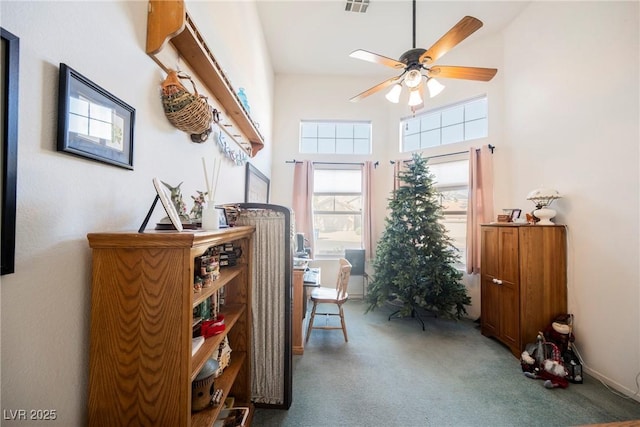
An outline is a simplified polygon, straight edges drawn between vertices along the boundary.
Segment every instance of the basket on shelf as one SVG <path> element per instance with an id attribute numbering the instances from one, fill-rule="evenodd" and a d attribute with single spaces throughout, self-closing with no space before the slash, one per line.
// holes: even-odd
<path id="1" fill-rule="evenodd" d="M 170 123 L 180 130 L 192 134 L 202 134 L 208 131 L 211 127 L 211 123 L 213 120 L 213 108 L 209 105 L 206 97 L 198 94 L 195 84 L 190 76 L 171 70 L 162 84 L 162 101 L 165 114 Z M 187 79 L 191 81 L 195 93 L 190 93 L 182 84 L 180 79 Z"/>

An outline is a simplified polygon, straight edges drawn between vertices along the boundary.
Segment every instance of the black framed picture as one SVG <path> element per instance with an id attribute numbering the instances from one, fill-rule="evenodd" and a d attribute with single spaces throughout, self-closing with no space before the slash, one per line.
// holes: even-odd
<path id="1" fill-rule="evenodd" d="M 246 163 L 246 170 L 245 197 L 245 203 L 269 203 L 269 192 L 270 180 L 254 166 L 250 163 Z"/>
<path id="2" fill-rule="evenodd" d="M 63 152 L 132 170 L 133 170 L 133 137 L 135 113 L 135 109 L 91 81 L 70 67 L 61 62 L 59 78 L 58 125 L 57 150 Z"/>
<path id="3" fill-rule="evenodd" d="M 218 217 L 219 225 L 218 223 L 219 228 L 225 228 L 229 227 L 227 218 L 226 211 L 223 207 L 215 207 L 218 212 Z"/>
<path id="4" fill-rule="evenodd" d="M 0 69 L 2 73 L 0 87 L 0 97 L 2 104 L 0 118 L 0 127 L 2 138 L 0 149 L 0 162 L 2 169 L 0 185 L 2 209 L 1 216 L 1 245 L 0 252 L 1 258 L 0 275 L 11 274 L 15 272 L 15 249 L 16 227 L 17 175 L 18 125 L 19 38 L 3 28 L 0 28 L 1 37 L 0 50 Z"/>

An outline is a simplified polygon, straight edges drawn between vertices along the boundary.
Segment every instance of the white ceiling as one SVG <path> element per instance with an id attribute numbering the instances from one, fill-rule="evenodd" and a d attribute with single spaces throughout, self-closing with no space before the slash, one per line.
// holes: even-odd
<path id="1" fill-rule="evenodd" d="M 395 59 L 413 47 L 413 8 L 411 0 L 371 0 L 366 13 L 345 12 L 346 0 L 255 0 L 273 65 L 276 74 L 362 75 L 389 76 L 389 69 L 381 65 L 350 58 L 348 54 L 357 49 L 362 49 Z M 467 14 L 483 21 L 484 26 L 460 44 L 470 46 L 476 39 L 502 30 L 531 2 L 527 1 L 440 1 L 418 0 L 416 6 L 416 47 L 427 49 Z M 437 62 L 441 65 L 458 65 L 473 66 L 477 64 L 448 64 L 445 57 Z"/>

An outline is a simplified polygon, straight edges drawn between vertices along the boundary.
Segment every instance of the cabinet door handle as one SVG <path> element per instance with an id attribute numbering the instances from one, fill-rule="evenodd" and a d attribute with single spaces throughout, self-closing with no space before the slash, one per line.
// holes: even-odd
<path id="1" fill-rule="evenodd" d="M 494 281 L 492 282 L 498 285 L 501 285 L 502 284 L 502 280 L 500 280 L 495 278 L 491 281 Z"/>

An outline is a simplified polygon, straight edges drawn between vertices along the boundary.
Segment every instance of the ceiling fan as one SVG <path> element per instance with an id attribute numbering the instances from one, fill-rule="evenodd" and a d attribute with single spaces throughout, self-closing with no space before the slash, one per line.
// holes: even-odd
<path id="1" fill-rule="evenodd" d="M 482 27 L 483 23 L 476 18 L 469 16 L 463 18 L 428 49 L 416 48 L 416 0 L 413 0 L 413 48 L 404 53 L 396 60 L 364 50 L 356 50 L 351 53 L 350 57 L 387 66 L 395 69 L 402 70 L 401 74 L 384 81 L 351 98 L 350 102 L 356 102 L 392 85 L 393 87 L 386 96 L 391 102 L 398 103 L 403 83 L 410 89 L 409 104 L 415 111 L 423 106 L 423 98 L 424 86 L 421 81 L 426 77 L 426 85 L 431 97 L 437 95 L 445 87 L 436 81 L 434 77 L 484 81 L 490 81 L 498 71 L 494 68 L 488 68 L 457 66 L 431 65 L 458 44 Z"/>

